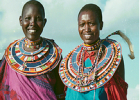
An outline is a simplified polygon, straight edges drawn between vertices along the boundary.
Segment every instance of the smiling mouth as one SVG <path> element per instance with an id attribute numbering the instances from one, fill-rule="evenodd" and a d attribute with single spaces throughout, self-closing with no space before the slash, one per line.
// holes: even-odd
<path id="1" fill-rule="evenodd" d="M 35 33 L 37 31 L 35 30 L 28 30 L 30 34 L 31 33 Z"/>
<path id="2" fill-rule="evenodd" d="M 86 39 L 90 39 L 92 36 L 93 35 L 84 35 Z"/>

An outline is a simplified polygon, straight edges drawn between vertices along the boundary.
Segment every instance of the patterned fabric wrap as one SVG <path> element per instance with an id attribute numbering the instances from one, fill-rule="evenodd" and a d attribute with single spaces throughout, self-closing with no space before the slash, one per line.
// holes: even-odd
<path id="1" fill-rule="evenodd" d="M 96 69 L 96 74 L 95 72 L 96 78 L 96 82 L 92 81 L 93 79 L 93 74 L 90 74 L 88 77 L 89 83 L 87 83 L 87 85 L 82 86 L 78 86 L 77 84 L 79 81 L 79 77 L 80 77 L 78 73 L 79 64 L 78 60 L 78 56 L 81 51 L 80 51 L 83 46 L 83 44 L 82 44 L 78 46 L 65 57 L 61 62 L 59 69 L 59 73 L 62 80 L 65 85 L 74 90 L 80 92 L 84 92 L 93 90 L 99 88 L 105 84 L 111 79 L 118 67 L 120 63 L 122 57 L 121 50 L 121 46 L 117 41 L 110 39 L 106 39 L 108 40 L 102 40 L 101 42 L 104 49 L 105 53 L 104 57 L 100 60 Z M 92 71 L 89 68 L 84 70 L 84 74 L 89 73 L 89 71 Z M 86 78 L 85 79 L 86 81 Z"/>
<path id="2" fill-rule="evenodd" d="M 116 72 L 114 76 L 113 77 L 113 78 L 110 79 L 109 82 L 107 82 L 104 86 L 104 88 L 106 92 L 108 99 L 109 100 L 127 100 L 127 95 L 126 97 L 127 93 L 128 85 Z"/>
<path id="3" fill-rule="evenodd" d="M 56 81 L 55 79 L 54 72 L 52 71 L 48 73 L 42 75 L 36 76 L 27 76 L 29 77 L 20 74 L 13 70 L 8 64 L 5 59 L 3 59 L 0 64 L 0 100 L 57 100 L 54 92 L 53 91 L 53 87 Z"/>

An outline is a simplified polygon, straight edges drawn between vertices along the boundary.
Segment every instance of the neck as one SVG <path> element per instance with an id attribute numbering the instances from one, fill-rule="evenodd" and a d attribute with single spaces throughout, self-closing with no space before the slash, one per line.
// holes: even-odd
<path id="1" fill-rule="evenodd" d="M 83 44 L 83 49 L 86 50 L 94 50 L 99 48 L 100 44 L 100 38 L 98 39 L 93 43 L 91 44 Z"/>
<path id="2" fill-rule="evenodd" d="M 100 39 L 99 37 L 98 39 L 91 44 L 86 44 L 84 43 L 85 46 L 92 46 L 101 40 Z"/>
<path id="3" fill-rule="evenodd" d="M 42 45 L 42 39 L 40 37 L 39 39 L 35 41 L 31 41 L 31 40 L 25 38 L 24 43 L 24 48 L 25 50 L 30 52 L 38 50 Z"/>
<path id="4" fill-rule="evenodd" d="M 26 39 L 24 40 L 25 44 L 35 46 L 33 45 L 38 45 L 40 43 L 41 39 L 40 37 L 38 40 L 32 41 L 28 39 Z"/>

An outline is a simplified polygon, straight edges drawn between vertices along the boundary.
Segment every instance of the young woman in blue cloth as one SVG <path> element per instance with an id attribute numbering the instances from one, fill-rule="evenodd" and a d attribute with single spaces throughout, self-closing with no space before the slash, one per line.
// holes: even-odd
<path id="1" fill-rule="evenodd" d="M 93 4 L 86 4 L 80 11 L 78 17 L 78 26 L 79 34 L 84 43 L 83 43 L 79 45 L 68 54 L 62 61 L 59 68 L 59 73 L 61 78 L 63 82 L 67 87 L 66 96 L 66 100 L 126 100 L 127 91 L 128 85 L 124 80 L 124 64 L 122 56 L 122 52 L 121 45 L 116 40 L 108 39 L 109 36 L 116 34 L 120 35 L 120 36 L 126 40 L 130 48 L 131 52 L 130 56 L 133 60 L 134 56 L 131 43 L 127 37 L 120 31 L 117 31 L 108 36 L 104 39 L 100 39 L 99 34 L 100 36 L 100 31 L 103 27 L 102 14 L 101 10 L 97 5 Z"/>

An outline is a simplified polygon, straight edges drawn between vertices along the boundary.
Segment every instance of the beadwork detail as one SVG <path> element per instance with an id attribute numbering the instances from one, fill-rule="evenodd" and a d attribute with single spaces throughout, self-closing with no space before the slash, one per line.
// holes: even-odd
<path id="1" fill-rule="evenodd" d="M 113 75 L 117 69 L 121 60 L 121 46 L 117 41 L 109 39 L 105 40 L 101 40 L 101 42 L 100 42 L 103 48 L 105 48 L 105 53 L 103 57 L 103 58 L 98 61 L 99 58 L 95 58 L 97 59 L 91 68 L 83 69 L 83 64 L 84 63 L 80 64 L 83 59 L 82 58 L 84 57 L 81 57 L 80 63 L 78 60 L 79 53 L 80 51 L 82 55 L 83 44 L 82 44 L 78 46 L 65 57 L 61 62 L 59 69 L 59 73 L 62 80 L 65 85 L 74 90 L 80 92 L 84 92 L 99 88 L 100 87 L 104 85 L 104 84 L 108 82 Z M 99 49 L 99 53 L 98 55 L 100 56 L 101 49 Z"/>
<path id="2" fill-rule="evenodd" d="M 39 50 L 32 52 L 28 52 L 23 49 L 24 42 L 25 38 L 24 38 L 20 40 L 17 40 L 8 46 L 8 47 L 5 52 L 5 57 L 8 63 L 11 67 L 12 68 L 16 71 L 24 75 L 29 76 L 33 76 L 42 74 L 47 72 L 50 71 L 56 67 L 59 62 L 61 58 L 61 54 L 62 50 L 56 44 L 45 38 L 42 38 L 42 47 L 39 48 Z"/>
<path id="3" fill-rule="evenodd" d="M 41 41 L 43 39 L 39 38 L 39 39 L 35 41 L 31 41 L 25 38 L 24 41 L 24 46 L 28 48 L 33 48 L 31 49 L 35 48 L 33 49 L 38 49 L 43 45 Z"/>
<path id="4" fill-rule="evenodd" d="M 101 40 L 100 42 L 100 39 L 98 39 L 97 42 L 93 43 L 95 44 L 87 45 L 83 43 L 83 50 L 96 50 L 94 49 L 99 48 Z"/>

